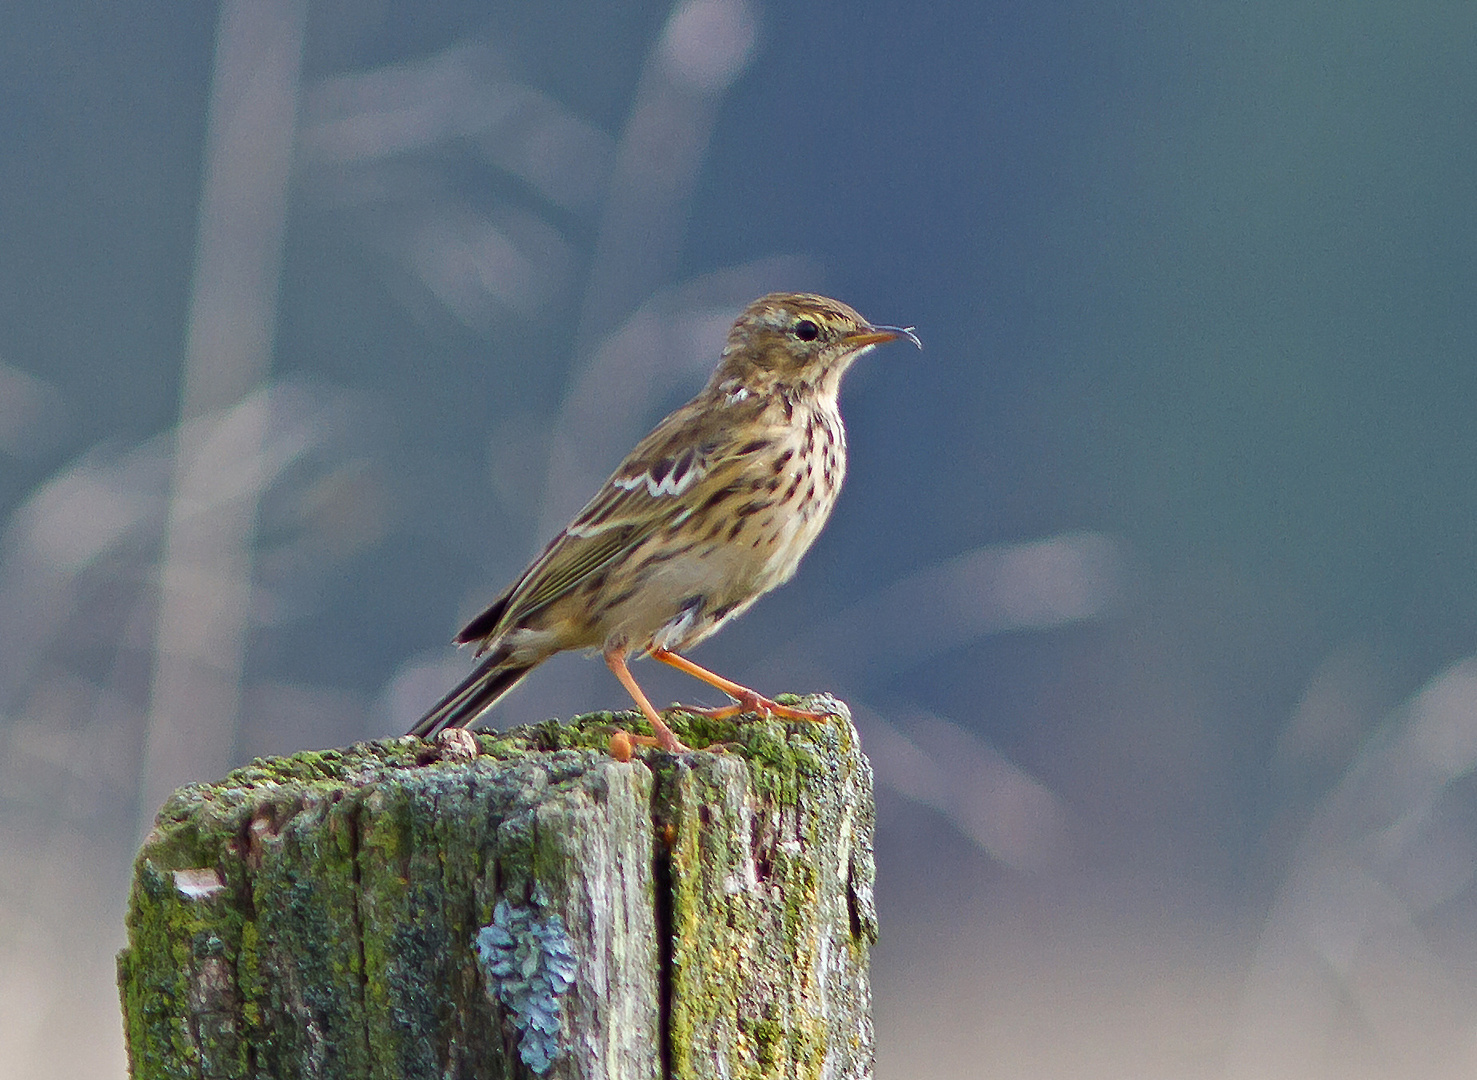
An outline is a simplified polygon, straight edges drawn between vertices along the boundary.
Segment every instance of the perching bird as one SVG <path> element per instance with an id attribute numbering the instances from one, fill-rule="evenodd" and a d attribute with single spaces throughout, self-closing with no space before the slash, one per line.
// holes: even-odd
<path id="1" fill-rule="evenodd" d="M 840 380 L 855 358 L 876 345 L 903 337 L 922 347 L 912 328 L 872 325 L 848 305 L 816 295 L 775 293 L 751 303 L 736 320 L 711 380 L 694 399 L 671 414 L 637 445 L 582 511 L 496 600 L 457 635 L 457 644 L 477 642 L 478 667 L 416 723 L 409 733 L 425 737 L 472 722 L 549 656 L 568 649 L 598 649 L 651 724 L 656 737 L 630 737 L 671 752 L 686 752 L 630 674 L 627 658 L 646 654 L 716 686 L 737 703 L 706 714 L 723 717 L 751 711 L 792 719 L 821 720 L 825 715 L 783 706 L 679 656 L 791 577 L 832 512 L 846 469 L 845 435 L 837 403 Z"/>

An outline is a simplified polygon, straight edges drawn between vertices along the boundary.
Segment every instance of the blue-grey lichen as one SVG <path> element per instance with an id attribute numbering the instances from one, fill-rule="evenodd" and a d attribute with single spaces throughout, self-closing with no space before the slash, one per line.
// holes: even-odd
<path id="1" fill-rule="evenodd" d="M 562 918 L 556 913 L 541 921 L 533 907 L 513 906 L 503 897 L 495 907 L 492 923 L 478 930 L 474 943 L 488 994 L 511 1014 L 519 1039 L 519 1054 L 524 1063 L 537 1075 L 545 1074 L 562 1051 L 560 998 L 572 984 L 578 966 Z"/>

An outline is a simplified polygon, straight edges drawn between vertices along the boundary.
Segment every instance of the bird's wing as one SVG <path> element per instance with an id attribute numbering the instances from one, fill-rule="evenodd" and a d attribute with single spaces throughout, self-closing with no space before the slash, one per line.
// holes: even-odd
<path id="1" fill-rule="evenodd" d="M 621 558 L 658 530 L 678 525 L 728 486 L 746 456 L 746 447 L 735 447 L 732 427 L 713 424 L 711 415 L 691 404 L 671 415 L 637 446 L 574 520 L 551 543 L 508 592 L 464 630 L 459 641 L 489 641 L 542 608 L 569 594 L 593 575 Z"/>

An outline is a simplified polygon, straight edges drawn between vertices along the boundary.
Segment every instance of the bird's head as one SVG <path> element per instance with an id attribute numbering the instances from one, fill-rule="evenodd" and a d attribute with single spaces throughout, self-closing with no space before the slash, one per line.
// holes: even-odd
<path id="1" fill-rule="evenodd" d="M 835 397 L 841 376 L 858 356 L 874 346 L 903 337 L 922 348 L 913 328 L 873 325 L 843 302 L 816 295 L 799 293 L 774 293 L 754 301 L 741 313 L 731 330 L 712 386 L 734 382 L 759 393 L 781 390 Z"/>

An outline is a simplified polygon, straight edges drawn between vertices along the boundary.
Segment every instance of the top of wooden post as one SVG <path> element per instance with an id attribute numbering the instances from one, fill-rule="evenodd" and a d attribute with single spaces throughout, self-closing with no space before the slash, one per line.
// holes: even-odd
<path id="1" fill-rule="evenodd" d="M 440 745 L 409 737 L 254 762 L 213 784 L 188 785 L 168 799 L 138 857 L 129 915 L 129 944 L 118 960 L 134 1076 L 567 1076 L 572 1077 L 871 1076 L 872 1036 L 865 960 L 876 930 L 873 900 L 871 773 L 844 707 L 830 698 L 811 698 L 805 707 L 835 708 L 839 716 L 824 724 L 676 719 L 688 745 L 723 747 L 676 757 L 649 750 L 622 764 L 605 752 L 612 730 L 638 722 L 631 714 L 598 713 Z"/>

